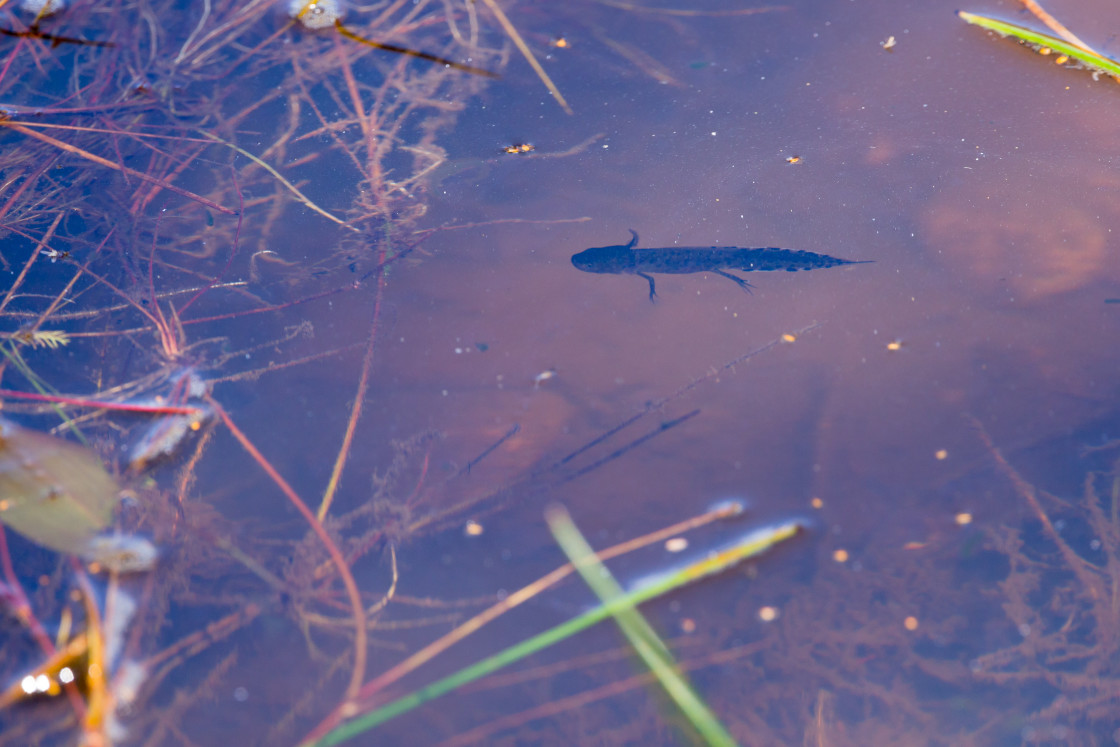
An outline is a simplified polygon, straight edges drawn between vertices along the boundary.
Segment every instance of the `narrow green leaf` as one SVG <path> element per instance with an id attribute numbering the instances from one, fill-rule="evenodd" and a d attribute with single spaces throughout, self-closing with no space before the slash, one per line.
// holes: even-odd
<path id="1" fill-rule="evenodd" d="M 775 545 L 796 535 L 803 527 L 798 521 L 789 522 L 754 530 L 743 537 L 682 568 L 659 574 L 613 601 L 596 607 L 572 619 L 404 696 L 342 724 L 314 742 L 304 743 L 303 747 L 329 747 L 348 740 L 440 696 L 570 637 L 614 614 L 619 610 L 637 605 L 704 577 L 726 570 L 741 561 L 766 551 Z"/>
<path id="2" fill-rule="evenodd" d="M 616 608 L 613 616 L 632 647 L 654 674 L 664 689 L 708 744 L 723 747 L 734 747 L 737 743 L 731 735 L 684 678 L 668 648 L 649 623 L 633 605 Z M 605 605 L 609 605 L 625 596 L 625 592 L 597 557 L 564 508 L 555 506 L 545 515 L 554 537 L 576 569 Z"/>
<path id="3" fill-rule="evenodd" d="M 1120 76 L 1120 63 L 1072 44 L 1062 39 L 1024 27 L 987 17 L 958 10 L 957 15 L 967 23 L 992 31 L 1001 35 L 1014 37 L 1025 43 L 1038 47 L 1046 47 L 1077 60 L 1091 69 L 1115 76 Z"/>

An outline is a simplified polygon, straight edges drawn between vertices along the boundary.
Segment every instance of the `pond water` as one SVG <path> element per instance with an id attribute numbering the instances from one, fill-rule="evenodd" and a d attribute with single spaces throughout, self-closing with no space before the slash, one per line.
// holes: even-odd
<path id="1" fill-rule="evenodd" d="M 141 602 L 125 633 L 126 660 L 144 666 L 134 701 L 113 688 L 123 744 L 296 744 L 336 713 L 346 695 L 479 611 L 565 562 L 543 518 L 546 505 L 561 502 L 597 549 L 700 515 L 721 498 L 743 498 L 745 516 L 683 535 L 700 554 L 748 527 L 797 518 L 807 531 L 766 556 L 642 607 L 712 709 L 740 744 L 1103 744 L 1115 741 L 1120 617 L 1119 336 L 1117 84 L 963 23 L 951 4 L 805 1 L 748 12 L 738 3 L 502 3 L 571 109 L 567 114 L 504 35 L 488 3 L 381 3 L 348 11 L 349 32 L 502 72 L 499 81 L 374 49 L 334 32 L 288 28 L 286 10 L 261 3 L 209 11 L 122 2 L 41 20 L 41 32 L 114 42 L 110 48 L 8 36 L 0 225 L 12 297 L 1 306 L 5 336 L 38 327 L 68 331 L 70 343 L 55 350 L 7 337 L 3 389 L 62 393 L 115 402 L 172 393 L 173 371 L 196 370 L 222 412 L 144 469 L 128 468 L 130 446 L 155 416 L 66 408 L 126 491 L 116 528 L 152 538 L 163 554 L 155 570 L 124 579 L 93 577 L 100 602 L 126 592 Z M 358 737 L 354 743 L 689 743 L 692 733 L 642 674 L 617 631 L 607 623 Z M 802 272 L 749 272 L 750 293 L 715 273 L 656 274 L 657 302 L 642 276 L 579 272 L 573 253 L 628 242 L 633 229 L 640 248 L 773 247 L 866 262 Z M 400 695 L 569 618 L 595 602 L 590 592 L 571 580 L 505 615 L 378 696 Z M 73 594 L 81 566 L 7 532 L 10 555 L 33 614 L 52 635 L 65 612 L 89 621 Z M 8 707 L 0 743 L 69 743 L 100 730 L 66 697 Z M 262 467 L 266 459 L 314 513 L 331 496 L 325 528 L 349 567 L 368 622 L 368 659 L 356 676 L 353 600 L 322 540 Z M 1102 2 L 1047 7 L 1088 42 L 1111 54 L 1120 15 Z M 16 683 L 45 656 L 25 620 L 13 613 L 2 627 L 4 676 Z M 74 439 L 53 410 L 5 396 L 12 420 Z M 624 581 L 675 563 L 659 544 L 610 563 Z M 1017 2 L 965 8 L 1042 29 Z M 28 29 L 27 13 L 4 7 L 5 28 Z"/>

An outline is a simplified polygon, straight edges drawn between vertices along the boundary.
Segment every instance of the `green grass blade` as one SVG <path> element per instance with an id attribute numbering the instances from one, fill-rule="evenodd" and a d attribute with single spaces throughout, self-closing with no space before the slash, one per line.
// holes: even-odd
<path id="1" fill-rule="evenodd" d="M 316 741 L 306 743 L 301 747 L 331 747 L 376 727 L 427 702 L 563 640 L 609 617 L 619 610 L 637 605 L 699 579 L 722 571 L 746 559 L 764 552 L 775 545 L 796 535 L 803 527 L 797 520 L 755 530 L 732 544 L 678 570 L 664 573 L 613 601 L 594 608 L 572 619 L 387 704 L 338 726 Z"/>
<path id="2" fill-rule="evenodd" d="M 1110 75 L 1120 77 L 1120 63 L 1072 44 L 1060 38 L 992 18 L 958 10 L 957 15 L 966 22 L 1005 36 L 1012 36 L 1028 44 L 1040 47 L 1047 47 L 1079 61 L 1090 68 Z"/>
<path id="3" fill-rule="evenodd" d="M 736 741 L 684 678 L 667 647 L 648 622 L 634 606 L 623 606 L 614 612 L 615 620 L 633 648 L 707 744 L 722 747 L 735 747 Z M 554 507 L 545 515 L 554 537 L 573 565 L 604 604 L 609 605 L 625 596 L 625 592 L 595 554 L 566 511 L 559 507 Z"/>

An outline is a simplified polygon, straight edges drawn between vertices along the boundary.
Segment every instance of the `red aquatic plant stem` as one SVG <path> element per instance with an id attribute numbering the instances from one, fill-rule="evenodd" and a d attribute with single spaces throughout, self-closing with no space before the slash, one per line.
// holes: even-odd
<path id="1" fill-rule="evenodd" d="M 207 392 L 204 397 L 235 438 L 280 489 L 308 523 L 320 540 L 337 568 L 349 599 L 355 627 L 354 666 L 344 702 L 340 708 L 344 708 L 355 699 L 361 687 L 366 665 L 367 647 L 365 611 L 357 585 L 340 551 L 319 521 L 286 480 L 281 476 L 233 421 L 228 412 Z"/>
<path id="2" fill-rule="evenodd" d="M 984 445 L 1004 476 L 1010 481 L 1019 495 L 1032 509 L 1042 526 L 1044 533 L 1058 549 L 1065 562 L 1096 602 L 1106 596 L 1090 563 L 1082 558 L 1072 549 L 1052 522 L 1037 497 L 1037 488 L 1025 480 L 1007 460 L 1000 449 L 996 446 L 981 421 L 969 415 L 972 425 Z"/>
<path id="3" fill-rule="evenodd" d="M 116 411 L 133 412 L 156 415 L 195 415 L 200 413 L 200 409 L 196 407 L 167 405 L 167 406 L 106 402 L 102 401 L 41 394 L 4 389 L 0 389 L 0 397 L 4 397 L 84 407 L 90 407 Z"/>
<path id="4" fill-rule="evenodd" d="M 165 168 L 165 177 L 161 179 L 148 175 L 148 179 L 154 188 L 144 195 L 138 190 L 133 205 L 133 213 L 139 215 L 159 194 L 157 187 L 166 188 L 181 194 L 180 189 L 172 186 L 170 180 L 178 176 L 197 161 L 198 156 L 206 146 L 201 144 L 192 155 L 185 155 L 179 160 L 179 164 L 173 168 L 169 163 Z M 233 210 L 222 208 L 228 214 L 233 214 Z M 185 138 L 180 142 L 190 142 Z M 202 204 L 209 204 L 208 200 Z"/>
<path id="5" fill-rule="evenodd" d="M 21 37 L 18 40 L 15 47 L 9 55 L 0 74 L 0 82 L 2 82 L 7 75 L 11 66 L 25 43 L 25 39 Z"/>
<path id="6" fill-rule="evenodd" d="M 162 210 L 157 218 L 153 236 L 149 260 L 149 271 L 148 275 L 150 299 L 152 308 L 153 320 L 159 332 L 162 349 L 169 360 L 175 360 L 180 356 L 179 340 L 174 334 L 158 301 L 154 286 L 154 265 L 160 225 L 163 214 Z M 173 315 L 175 312 L 174 306 L 170 303 Z"/>
<path id="7" fill-rule="evenodd" d="M 118 134 L 114 132 L 108 135 L 108 139 L 112 146 L 118 164 L 123 166 L 125 159 L 123 153 L 121 152 Z M 127 173 L 122 173 L 127 188 L 131 190 L 137 190 L 133 184 Z"/>
<path id="8" fill-rule="evenodd" d="M 56 652 L 53 643 L 32 611 L 29 601 L 14 570 L 6 540 L 6 532 L 0 524 L 0 561 L 9 591 L 8 595 L 14 602 L 13 614 L 26 625 L 31 633 L 46 655 L 52 655 Z"/>

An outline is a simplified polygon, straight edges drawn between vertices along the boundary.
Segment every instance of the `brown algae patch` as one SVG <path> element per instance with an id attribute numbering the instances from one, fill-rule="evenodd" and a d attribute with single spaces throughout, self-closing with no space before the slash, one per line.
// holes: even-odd
<path id="1" fill-rule="evenodd" d="M 997 197 L 985 195 L 962 196 L 955 191 L 950 198 L 935 204 L 924 216 L 925 237 L 937 261 L 986 294 L 1007 287 L 1017 301 L 1032 303 L 1084 287 L 1117 273 L 1109 259 L 1106 230 L 1095 211 L 1070 204 L 1058 204 L 1046 195 Z"/>

